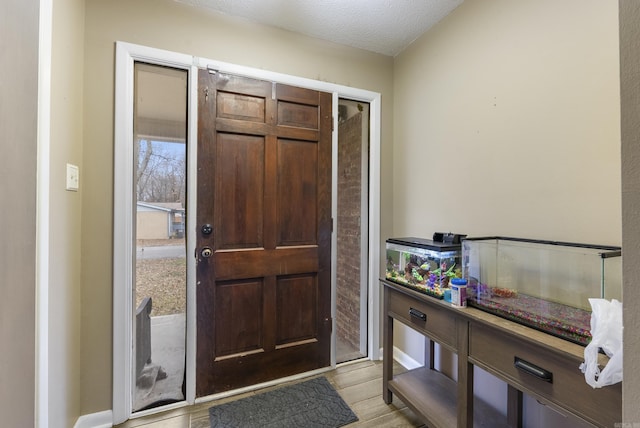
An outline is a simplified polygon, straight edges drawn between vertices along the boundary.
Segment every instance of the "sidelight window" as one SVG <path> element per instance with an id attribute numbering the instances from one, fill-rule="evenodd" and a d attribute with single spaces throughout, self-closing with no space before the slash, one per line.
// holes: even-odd
<path id="1" fill-rule="evenodd" d="M 186 244 L 185 240 L 187 151 L 187 71 L 137 62 L 134 66 L 134 122 L 133 149 L 135 216 L 135 269 L 132 287 L 134 307 L 133 339 L 134 359 L 133 363 L 132 410 L 137 411 L 184 400 L 186 317 Z"/>

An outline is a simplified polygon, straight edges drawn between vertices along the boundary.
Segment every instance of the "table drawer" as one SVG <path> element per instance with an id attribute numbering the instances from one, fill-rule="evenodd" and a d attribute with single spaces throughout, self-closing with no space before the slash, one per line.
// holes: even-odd
<path id="1" fill-rule="evenodd" d="M 574 356 L 551 350 L 521 339 L 508 336 L 500 330 L 479 323 L 470 323 L 469 340 L 469 360 L 497 375 L 520 390 L 537 395 L 597 425 L 612 426 L 621 420 L 621 384 L 595 389 L 586 384 L 584 376 L 579 369 L 580 361 Z"/>
<path id="2" fill-rule="evenodd" d="M 411 297 L 399 291 L 387 288 L 389 295 L 389 311 L 393 313 L 395 318 L 408 325 L 414 328 L 438 342 L 450 346 L 454 351 L 456 348 L 456 318 L 453 313 L 435 303 L 430 304 L 422 300 Z"/>

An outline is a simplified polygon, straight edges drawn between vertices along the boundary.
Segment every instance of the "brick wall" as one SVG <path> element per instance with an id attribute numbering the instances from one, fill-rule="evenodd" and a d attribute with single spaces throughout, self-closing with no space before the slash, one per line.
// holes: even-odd
<path id="1" fill-rule="evenodd" d="M 337 310 L 336 321 L 338 338 L 352 345 L 355 349 L 359 349 L 360 343 L 360 289 L 361 255 L 360 246 L 361 234 L 360 225 L 361 203 L 362 116 L 362 112 L 357 114 L 339 124 L 338 171 L 338 207 L 337 230 Z"/>

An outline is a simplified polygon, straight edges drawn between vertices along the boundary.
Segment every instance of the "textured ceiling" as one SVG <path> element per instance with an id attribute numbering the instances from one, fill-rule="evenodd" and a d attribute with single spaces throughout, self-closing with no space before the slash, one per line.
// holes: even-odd
<path id="1" fill-rule="evenodd" d="M 341 44 L 363 49 L 390 56 L 395 56 L 426 31 L 463 2 L 463 0 L 174 0 L 179 2 L 229 15 L 246 18 L 253 21 Z"/>

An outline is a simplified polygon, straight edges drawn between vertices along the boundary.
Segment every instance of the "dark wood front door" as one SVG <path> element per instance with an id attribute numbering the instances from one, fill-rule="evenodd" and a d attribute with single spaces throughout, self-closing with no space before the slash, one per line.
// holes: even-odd
<path id="1" fill-rule="evenodd" d="M 199 76 L 198 124 L 197 357 L 197 396 L 203 396 L 328 366 L 330 362 L 331 314 L 330 310 L 331 290 L 330 259 L 331 231 L 331 94 L 259 80 L 201 70 Z"/>

